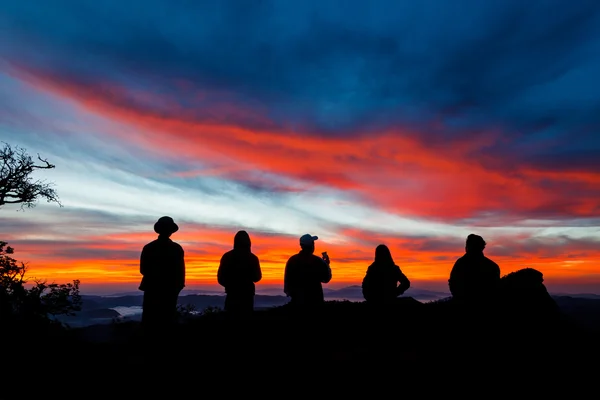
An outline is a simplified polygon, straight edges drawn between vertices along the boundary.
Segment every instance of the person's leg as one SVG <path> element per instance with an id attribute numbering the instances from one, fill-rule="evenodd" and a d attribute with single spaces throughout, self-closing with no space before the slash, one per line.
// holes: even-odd
<path id="1" fill-rule="evenodd" d="M 256 295 L 253 294 L 249 295 L 246 303 L 247 305 L 247 313 L 251 315 L 254 311 L 254 306 L 255 296 Z"/>
<path id="2" fill-rule="evenodd" d="M 233 311 L 234 305 L 234 297 L 231 293 L 227 293 L 226 296 L 224 304 L 224 311 L 228 312 L 229 313 Z"/>
<path id="3" fill-rule="evenodd" d="M 142 313 L 142 324 L 146 326 L 152 326 L 156 324 L 158 319 L 160 315 L 160 297 L 158 293 L 151 291 L 146 291 L 143 296 Z"/>
<path id="4" fill-rule="evenodd" d="M 165 305 L 164 316 L 165 320 L 164 329 L 164 338 L 166 344 L 167 342 L 167 347 L 170 347 L 175 337 L 178 325 L 179 319 L 178 303 L 179 291 L 171 291 L 165 298 Z"/>
<path id="5" fill-rule="evenodd" d="M 238 315 L 243 318 L 249 318 L 252 316 L 254 309 L 254 295 L 246 293 L 247 294 L 240 295 L 238 299 L 237 310 Z"/>
<path id="6" fill-rule="evenodd" d="M 162 319 L 162 306 L 160 293 L 152 291 L 146 291 L 143 298 L 142 321 L 141 320 L 142 329 L 145 340 L 149 343 L 154 343 L 159 339 Z"/>

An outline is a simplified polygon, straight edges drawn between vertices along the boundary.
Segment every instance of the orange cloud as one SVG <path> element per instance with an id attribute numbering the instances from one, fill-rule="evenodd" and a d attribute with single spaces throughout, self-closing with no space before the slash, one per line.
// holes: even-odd
<path id="1" fill-rule="evenodd" d="M 153 151 L 160 149 L 166 157 L 171 155 L 221 166 L 212 173 L 234 178 L 246 171 L 257 170 L 348 191 L 360 200 L 392 211 L 420 217 L 463 218 L 489 211 L 528 213 L 553 212 L 571 216 L 595 216 L 600 209 L 600 199 L 595 195 L 568 196 L 549 182 L 568 184 L 573 190 L 593 191 L 600 179 L 600 174 L 586 171 L 551 172 L 529 169 L 512 172 L 484 167 L 481 160 L 473 156 L 478 147 L 490 143 L 498 137 L 495 133 L 481 134 L 478 139 L 462 142 L 453 142 L 444 148 L 420 141 L 417 134 L 399 128 L 386 130 L 370 136 L 324 137 L 289 131 L 250 128 L 218 119 L 197 121 L 174 103 L 168 115 L 123 105 L 125 89 L 108 85 L 87 86 L 22 72 L 23 76 L 37 87 L 74 100 L 87 109 L 111 119 L 130 124 L 143 133 L 133 138 L 119 136 L 119 140 L 130 140 Z M 232 114 L 232 104 L 215 105 L 215 114 Z M 261 117 L 262 126 L 271 126 Z"/>
<path id="2" fill-rule="evenodd" d="M 143 245 L 156 237 L 153 233 L 130 232 L 126 234 L 80 237 L 70 242 L 29 242 L 16 239 L 11 244 L 17 249 L 16 258 L 29 261 L 29 276 L 59 281 L 80 279 L 83 285 L 138 283 L 140 279 L 138 257 Z M 376 245 L 381 243 L 389 245 L 396 262 L 412 281 L 423 285 L 445 283 L 454 262 L 463 252 L 463 238 L 441 239 L 394 237 L 357 230 L 345 230 L 344 235 L 348 240 L 340 243 L 321 238 L 317 243 L 317 254 L 327 250 L 332 260 L 333 277 L 332 284 L 360 284 L 368 265 L 372 262 Z M 485 253 L 499 263 L 503 274 L 527 267 L 539 269 L 553 282 L 562 279 L 570 282 L 577 281 L 582 282 L 598 274 L 597 260 L 600 255 L 600 249 L 593 247 L 593 243 L 560 243 L 551 241 L 544 246 L 534 247 L 518 246 L 518 239 L 508 239 L 491 243 Z M 172 237 L 185 248 L 188 286 L 200 285 L 217 287 L 216 274 L 221 255 L 231 248 L 235 231 L 227 228 L 191 227 L 183 228 Z M 258 232 L 248 229 L 252 239 L 254 252 L 260 259 L 264 277 L 260 285 L 281 285 L 285 264 L 288 258 L 299 250 L 297 237 L 263 232 Z M 513 251 L 504 251 L 505 247 L 510 247 Z M 551 250 L 562 245 L 560 250 Z"/>
<path id="3" fill-rule="evenodd" d="M 600 207 L 600 198 L 557 190 L 559 184 L 569 185 L 576 190 L 593 190 L 600 181 L 600 174 L 587 171 L 548 171 L 525 168 L 510 172 L 485 167 L 482 161 L 471 156 L 478 147 L 494 140 L 495 134 L 485 134 L 475 141 L 454 143 L 447 148 L 440 149 L 418 140 L 418 135 L 399 128 L 382 131 L 370 136 L 324 137 L 269 128 L 249 128 L 217 119 L 197 121 L 183 111 L 177 117 L 178 106 L 174 103 L 169 116 L 133 108 L 120 103 L 124 90 L 110 86 L 101 91 L 95 86 L 77 85 L 68 81 L 25 75 L 24 77 L 41 90 L 48 90 L 70 99 L 89 110 L 110 119 L 129 124 L 139 130 L 140 135 L 133 138 L 117 135 L 119 140 L 129 141 L 153 151 L 215 165 L 215 170 L 182 172 L 178 174 L 210 173 L 225 177 L 246 179 L 246 171 L 262 171 L 303 181 L 308 185 L 324 185 L 348 192 L 368 204 L 410 216 L 430 218 L 464 218 L 479 212 L 496 211 L 517 212 L 524 215 L 542 210 L 553 211 L 572 217 L 596 216 Z M 117 282 L 135 282 L 139 280 L 137 259 L 133 255 L 154 235 L 133 233 L 127 235 L 79 238 L 71 245 L 77 247 L 80 240 L 80 252 L 61 256 L 54 254 L 54 244 L 28 246 L 26 242 L 18 249 L 31 259 L 31 274 L 60 280 L 77 278 L 90 283 Z M 319 241 L 318 250 L 327 250 L 332 258 L 335 282 L 359 283 L 374 254 L 374 238 L 390 247 L 397 262 L 413 280 L 444 282 L 455 260 L 462 252 L 461 237 L 455 248 L 439 246 L 425 249 L 424 239 L 378 236 L 358 230 L 342 232 L 349 240 L 345 243 Z M 510 254 L 495 254 L 495 246 L 489 246 L 489 255 L 498 261 L 504 274 L 525 267 L 539 268 L 550 279 L 584 279 L 598 273 L 597 261 L 600 249 L 579 248 L 576 242 L 549 256 L 547 249 L 518 249 Z M 216 284 L 216 271 L 221 254 L 230 248 L 234 232 L 216 229 L 198 229 L 178 232 L 177 239 L 186 249 L 189 283 Z M 297 251 L 297 237 L 252 233 L 255 253 L 261 258 L 265 283 L 280 284 L 286 259 Z M 227 104 L 225 113 L 232 114 L 236 109 Z M 514 240 L 506 245 L 517 246 Z M 237 110 L 245 116 L 247 111 Z"/>

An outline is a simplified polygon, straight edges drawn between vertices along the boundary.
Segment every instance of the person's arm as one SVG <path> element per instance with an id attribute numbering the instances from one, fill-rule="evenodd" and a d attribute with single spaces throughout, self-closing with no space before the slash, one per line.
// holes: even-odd
<path id="1" fill-rule="evenodd" d="M 501 279 L 501 275 L 500 268 L 497 263 L 496 263 L 492 261 L 494 268 L 494 274 L 492 282 L 493 284 L 493 289 L 497 294 L 500 289 Z"/>
<path id="2" fill-rule="evenodd" d="M 146 247 L 144 247 L 141 253 L 140 258 L 140 273 L 142 276 L 146 275 L 146 274 L 148 270 L 148 256 Z"/>
<path id="3" fill-rule="evenodd" d="M 220 285 L 224 287 L 228 286 L 227 285 L 228 277 L 228 272 L 227 259 L 226 255 L 223 255 L 220 260 L 220 261 L 217 274 L 217 280 Z"/>
<path id="4" fill-rule="evenodd" d="M 186 273 L 185 262 L 185 254 L 183 249 L 182 248 L 179 264 L 179 278 L 180 280 L 179 285 L 181 291 L 185 286 Z"/>
<path id="5" fill-rule="evenodd" d="M 259 282 L 262 278 L 262 273 L 260 265 L 260 261 L 259 261 L 258 257 L 255 257 L 255 262 L 253 266 L 253 275 L 252 279 L 254 283 L 255 283 Z"/>
<path id="6" fill-rule="evenodd" d="M 318 259 L 323 263 L 324 270 L 323 268 L 323 275 L 321 281 L 323 283 L 329 283 L 332 278 L 332 272 L 331 270 L 329 258 L 328 257 L 325 261 L 321 258 Z"/>
<path id="7" fill-rule="evenodd" d="M 367 270 L 362 282 L 361 288 L 362 290 L 363 298 L 368 301 L 370 297 L 370 284 L 371 276 L 370 272 L 371 270 L 370 266 Z"/>
<path id="8" fill-rule="evenodd" d="M 399 267 L 397 267 L 398 269 L 398 277 L 399 285 L 397 289 L 397 295 L 399 296 L 403 294 L 406 290 L 410 288 L 410 282 L 409 280 Z"/>
<path id="9" fill-rule="evenodd" d="M 500 281 L 501 277 L 501 273 L 500 268 L 498 264 L 494 262 L 495 270 L 495 274 L 494 278 L 498 281 Z"/>
<path id="10" fill-rule="evenodd" d="M 286 263 L 285 269 L 284 272 L 284 292 L 289 298 L 290 294 L 290 290 L 291 289 L 290 284 L 291 264 L 290 266 L 291 257 Z"/>
<path id="11" fill-rule="evenodd" d="M 451 271 L 448 283 L 449 283 L 449 289 L 453 297 L 454 296 L 462 294 L 463 281 L 462 276 L 462 272 L 461 259 L 458 259 L 455 263 Z"/>

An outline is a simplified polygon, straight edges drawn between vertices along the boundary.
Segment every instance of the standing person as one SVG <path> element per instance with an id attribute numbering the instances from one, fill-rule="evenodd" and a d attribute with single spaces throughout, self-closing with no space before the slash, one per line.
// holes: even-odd
<path id="1" fill-rule="evenodd" d="M 185 286 L 185 270 L 184 251 L 181 245 L 171 240 L 171 235 L 180 229 L 171 217 L 163 216 L 155 223 L 154 230 L 158 235 L 157 239 L 147 244 L 143 248 L 140 259 L 140 271 L 142 278 L 139 288 L 144 292 L 142 319 L 142 325 L 154 331 L 168 326 L 176 322 L 178 295 Z"/>
<path id="2" fill-rule="evenodd" d="M 487 244 L 481 236 L 473 234 L 469 234 L 466 240 L 465 249 L 465 254 L 456 261 L 450 274 L 449 282 L 449 286 L 453 299 L 461 303 L 476 304 L 495 300 L 498 294 L 500 282 L 500 268 L 495 262 L 485 256 L 483 252 Z"/>
<path id="3" fill-rule="evenodd" d="M 368 303 L 375 304 L 388 304 L 396 300 L 396 298 L 404 293 L 410 286 L 410 281 L 393 260 L 390 250 L 386 245 L 381 244 L 376 247 L 374 261 L 368 268 L 362 283 L 362 292 L 365 299 Z"/>
<path id="4" fill-rule="evenodd" d="M 236 233 L 234 240 L 233 249 L 227 252 L 222 256 L 218 270 L 217 277 L 218 283 L 225 288 L 226 295 L 225 304 L 225 311 L 237 315 L 247 315 L 253 312 L 254 306 L 255 286 L 262 278 L 262 273 L 258 257 L 252 253 L 250 237 L 246 231 L 242 230 Z"/>
<path id="5" fill-rule="evenodd" d="M 301 249 L 299 253 L 290 257 L 285 266 L 284 281 L 284 291 L 287 296 L 291 298 L 290 303 L 299 306 L 317 306 L 324 303 L 324 296 L 322 284 L 330 282 L 332 275 L 329 258 L 325 252 L 322 258 L 313 254 L 315 250 L 315 242 L 319 237 L 308 234 L 301 236 L 299 241 Z"/>

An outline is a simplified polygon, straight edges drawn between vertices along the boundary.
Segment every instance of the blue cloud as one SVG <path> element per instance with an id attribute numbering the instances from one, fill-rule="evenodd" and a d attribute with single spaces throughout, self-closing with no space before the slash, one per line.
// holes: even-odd
<path id="1" fill-rule="evenodd" d="M 150 1 L 125 3 L 109 0 L 101 2 L 64 0 L 53 2 L 5 2 L 2 22 L 7 57 L 24 57 L 46 63 L 55 72 L 85 81 L 122 80 L 132 85 L 151 78 L 168 86 L 170 78 L 188 79 L 200 86 L 229 90 L 247 100 L 256 99 L 269 105 L 271 117 L 282 122 L 311 120 L 316 127 L 326 130 L 342 130 L 376 121 L 387 121 L 448 113 L 461 115 L 467 126 L 473 114 L 472 123 L 502 121 L 528 127 L 555 115 L 556 106 L 585 102 L 578 124 L 598 122 L 597 74 L 600 27 L 600 4 L 594 1 L 565 2 L 555 1 L 450 2 L 438 1 L 409 2 L 377 1 L 369 4 L 353 1 L 327 1 L 294 3 L 267 1 L 182 2 Z M 564 116 L 557 122 L 569 127 L 569 116 Z"/>

